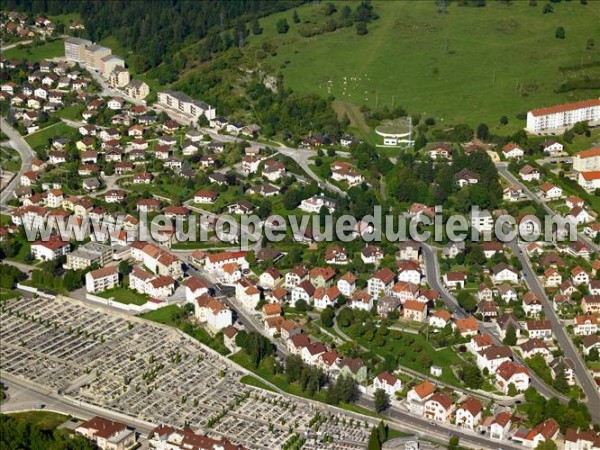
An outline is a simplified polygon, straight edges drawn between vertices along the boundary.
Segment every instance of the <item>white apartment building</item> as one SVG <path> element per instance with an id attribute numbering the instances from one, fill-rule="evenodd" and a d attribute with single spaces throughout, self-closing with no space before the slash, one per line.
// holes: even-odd
<path id="1" fill-rule="evenodd" d="M 111 289 L 119 285 L 119 274 L 117 266 L 111 266 L 92 271 L 86 274 L 86 291 L 89 293 L 96 293 Z"/>
<path id="2" fill-rule="evenodd" d="M 216 117 L 216 108 L 202 101 L 196 100 L 181 92 L 171 90 L 167 91 L 158 92 L 158 105 L 171 110 L 189 119 L 190 117 L 189 124 L 195 124 L 199 118 L 203 115 L 210 121 Z"/>
<path id="3" fill-rule="evenodd" d="M 528 112 L 526 130 L 531 133 L 536 134 L 540 134 L 571 127 L 578 122 L 587 121 L 591 126 L 600 123 L 600 98 L 589 100 L 566 104 L 532 110 Z"/>

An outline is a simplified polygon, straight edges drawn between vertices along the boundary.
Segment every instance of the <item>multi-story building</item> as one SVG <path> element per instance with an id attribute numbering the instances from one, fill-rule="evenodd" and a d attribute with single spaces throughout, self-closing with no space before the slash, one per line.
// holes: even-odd
<path id="1" fill-rule="evenodd" d="M 121 66 L 117 66 L 107 74 L 108 80 L 109 85 L 114 88 L 121 88 L 129 85 L 131 80 L 129 71 Z"/>
<path id="2" fill-rule="evenodd" d="M 125 89 L 127 95 L 136 99 L 144 99 L 149 95 L 150 91 L 149 85 L 140 80 L 131 80 Z"/>
<path id="3" fill-rule="evenodd" d="M 576 154 L 573 158 L 573 170 L 579 172 L 597 171 L 600 170 L 600 146 L 597 146 L 590 149 L 584 150 Z"/>
<path id="4" fill-rule="evenodd" d="M 85 63 L 85 52 L 86 46 L 93 44 L 91 41 L 75 37 L 71 37 L 66 39 L 64 44 L 65 48 L 65 57 L 67 60 L 79 63 Z"/>
<path id="5" fill-rule="evenodd" d="M 117 286 L 119 282 L 119 274 L 117 266 L 111 266 L 88 272 L 86 275 L 86 289 L 88 293 L 96 293 L 111 289 Z"/>
<path id="6" fill-rule="evenodd" d="M 112 71 L 117 67 L 125 68 L 125 61 L 121 58 L 115 55 L 109 54 L 100 59 L 100 65 L 99 69 L 101 73 L 106 79 Z"/>
<path id="7" fill-rule="evenodd" d="M 576 123 L 585 121 L 592 125 L 600 123 L 600 98 L 532 110 L 528 112 L 526 130 L 531 133 L 538 134 L 564 129 L 572 126 Z"/>
<path id="8" fill-rule="evenodd" d="M 94 44 L 86 45 L 85 50 L 85 57 L 84 64 L 89 67 L 100 71 L 102 59 L 112 53 L 112 50 L 109 48 L 101 46 Z"/>
<path id="9" fill-rule="evenodd" d="M 110 246 L 94 242 L 90 242 L 81 246 L 71 253 L 67 255 L 66 267 L 73 270 L 79 270 L 88 268 L 95 264 L 101 267 L 108 263 L 112 258 L 112 249 Z"/>
<path id="10" fill-rule="evenodd" d="M 172 118 L 190 125 L 194 125 L 203 114 L 209 120 L 213 120 L 216 116 L 216 108 L 202 101 L 196 100 L 181 92 L 173 91 L 163 91 L 158 93 L 158 106 L 164 107 L 167 111 L 172 110 L 177 114 Z M 184 118 L 187 120 L 182 120 Z"/>

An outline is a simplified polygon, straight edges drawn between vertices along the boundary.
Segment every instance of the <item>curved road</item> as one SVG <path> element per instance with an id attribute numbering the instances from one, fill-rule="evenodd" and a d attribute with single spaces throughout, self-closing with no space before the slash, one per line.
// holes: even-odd
<path id="1" fill-rule="evenodd" d="M 0 194 L 0 212 L 6 209 L 8 201 L 13 198 L 13 194 L 20 182 L 21 175 L 31 170 L 31 164 L 32 160 L 36 155 L 34 151 L 15 129 L 11 127 L 5 119 L 1 116 L 0 121 L 0 130 L 9 137 L 11 145 L 20 155 L 22 163 L 21 169 L 8 185 L 4 188 Z"/>

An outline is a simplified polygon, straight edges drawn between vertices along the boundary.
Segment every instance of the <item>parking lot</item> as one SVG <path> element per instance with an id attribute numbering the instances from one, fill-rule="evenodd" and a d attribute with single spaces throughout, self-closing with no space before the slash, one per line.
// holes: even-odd
<path id="1" fill-rule="evenodd" d="M 0 368 L 8 373 L 50 388 L 73 399 L 115 411 L 153 423 L 182 427 L 189 426 L 195 431 L 216 436 L 222 435 L 251 448 L 279 448 L 295 432 L 308 439 L 304 448 L 334 448 L 344 449 L 363 448 L 376 421 L 344 413 L 310 402 L 247 386 L 238 380 L 246 373 L 226 359 L 175 330 L 135 318 L 129 318 L 65 299 L 20 298 L 4 303 L 2 309 L 0 338 L 3 344 L 0 349 Z M 334 443 L 318 444 L 324 434 L 333 437 Z"/>

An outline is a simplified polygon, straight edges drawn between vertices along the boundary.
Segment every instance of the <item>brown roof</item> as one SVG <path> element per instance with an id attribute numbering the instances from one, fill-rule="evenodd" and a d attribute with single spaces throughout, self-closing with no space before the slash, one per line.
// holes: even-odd
<path id="1" fill-rule="evenodd" d="M 461 404 L 460 409 L 462 409 L 470 412 L 472 416 L 476 416 L 478 414 L 483 410 L 483 406 L 481 402 L 477 399 L 472 397 L 469 397 L 466 401 Z"/>
<path id="2" fill-rule="evenodd" d="M 436 402 L 440 404 L 445 410 L 449 410 L 452 406 L 454 402 L 452 398 L 446 394 L 442 393 L 435 393 L 428 401 L 432 402 Z"/>
<path id="3" fill-rule="evenodd" d="M 413 387 L 413 389 L 420 398 L 422 399 L 435 392 L 436 388 L 432 383 L 427 380 L 425 380 L 425 381 Z"/>
<path id="4" fill-rule="evenodd" d="M 534 109 L 530 111 L 533 116 L 539 116 L 543 115 L 554 114 L 562 112 L 570 111 L 582 108 L 587 108 L 596 106 L 600 106 L 600 99 L 590 99 L 592 100 L 587 100 L 565 104 L 557 105 L 550 107 Z"/>
<path id="5" fill-rule="evenodd" d="M 107 439 L 116 434 L 127 428 L 125 424 L 113 421 L 97 416 L 82 424 L 77 428 L 81 428 L 95 430 L 95 436 Z"/>

